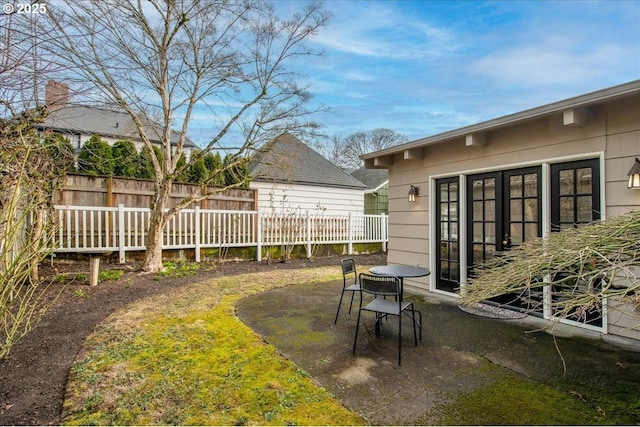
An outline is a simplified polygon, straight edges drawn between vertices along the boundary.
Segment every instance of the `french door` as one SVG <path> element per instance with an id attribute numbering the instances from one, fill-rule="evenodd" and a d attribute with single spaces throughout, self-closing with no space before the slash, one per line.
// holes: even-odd
<path id="1" fill-rule="evenodd" d="M 556 232 L 586 224 L 600 219 L 600 172 L 598 159 L 585 160 L 551 165 L 551 232 Z M 575 293 L 598 292 L 602 282 L 588 283 L 576 281 L 553 286 L 551 290 L 552 306 L 555 311 L 564 298 L 571 298 Z M 571 313 L 570 320 L 598 327 L 603 325 L 602 307 L 599 305 L 589 310 Z M 573 274 L 568 266 L 568 271 L 556 273 L 556 278 Z"/>
<path id="2" fill-rule="evenodd" d="M 436 289 L 451 292 L 458 292 L 460 285 L 460 259 L 459 254 L 460 250 L 459 233 L 459 210 L 460 206 L 459 193 L 459 181 L 457 177 L 452 178 L 440 179 L 436 180 L 436 224 L 436 237 L 438 244 L 438 248 L 436 268 Z"/>
<path id="3" fill-rule="evenodd" d="M 447 292 L 459 292 L 460 284 L 460 253 L 466 253 L 467 277 L 474 277 L 474 266 L 530 239 L 542 236 L 542 207 L 543 187 L 541 166 L 475 174 L 466 176 L 466 195 L 462 201 L 458 177 L 440 179 L 436 180 L 435 230 L 437 243 L 435 288 Z M 550 208 L 550 228 L 552 232 L 575 227 L 600 219 L 600 170 L 598 158 L 549 165 L 549 191 L 545 192 Z M 597 291 L 598 284 L 574 283 L 550 289 L 550 300 L 546 301 L 541 290 L 532 290 L 517 294 L 507 294 L 492 298 L 491 302 L 525 310 L 532 314 L 542 315 L 544 302 L 551 302 L 552 312 L 567 296 L 580 291 Z M 570 319 L 597 327 L 602 325 L 602 310 L 598 306 L 587 313 L 577 313 Z M 465 227 L 466 241 L 459 241 L 459 229 Z M 459 213 L 464 207 L 466 214 L 465 224 L 461 224 Z"/>
<path id="4" fill-rule="evenodd" d="M 471 175 L 467 177 L 467 234 L 469 241 L 467 246 L 468 276 L 473 277 L 474 266 L 479 264 L 501 252 L 521 244 L 529 239 L 542 236 L 542 194 L 541 167 L 526 168 Z M 536 312 L 542 314 L 542 292 L 526 292 L 521 294 L 508 294 L 495 297 L 490 301 Z"/>

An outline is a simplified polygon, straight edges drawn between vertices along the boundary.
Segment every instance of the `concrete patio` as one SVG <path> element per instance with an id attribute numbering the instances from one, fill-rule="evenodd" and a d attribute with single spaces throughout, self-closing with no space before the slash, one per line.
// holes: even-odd
<path id="1" fill-rule="evenodd" d="M 403 323 L 402 367 L 397 365 L 397 319 L 391 319 L 384 322 L 379 340 L 373 336 L 374 321 L 370 312 L 361 326 L 356 355 L 351 355 L 357 316 L 357 296 L 354 305 L 355 310 L 349 316 L 347 294 L 337 325 L 334 320 L 341 289 L 340 282 L 292 286 L 256 295 L 238 302 L 237 315 L 269 343 L 307 372 L 348 407 L 357 412 L 373 425 L 421 425 L 440 422 L 433 410 L 455 401 L 456 396 L 489 386 L 508 377 L 567 390 L 568 398 L 582 399 L 580 389 L 615 390 L 636 400 L 640 392 L 640 349 L 635 342 L 620 341 L 614 344 L 604 340 L 596 334 L 560 326 L 555 331 L 556 338 L 540 329 L 544 324 L 540 319 L 529 317 L 516 320 L 496 320 L 467 313 L 459 309 L 455 300 L 431 294 L 408 296 L 424 316 L 423 341 L 414 347 L 410 320 L 405 317 Z M 527 417 L 507 418 L 505 424 L 527 424 Z M 553 424 L 566 424 L 572 421 L 559 418 Z M 640 411 L 634 422 L 640 422 Z"/>

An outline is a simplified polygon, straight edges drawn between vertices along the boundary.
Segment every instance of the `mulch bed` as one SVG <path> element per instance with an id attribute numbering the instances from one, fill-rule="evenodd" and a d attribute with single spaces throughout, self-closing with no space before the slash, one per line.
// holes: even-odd
<path id="1" fill-rule="evenodd" d="M 137 264 L 102 264 L 101 271 L 109 269 L 126 269 L 120 281 L 103 281 L 93 288 L 86 282 L 71 281 L 64 284 L 54 283 L 50 289 L 50 296 L 59 295 L 52 307 L 44 316 L 39 324 L 14 347 L 6 358 L 0 361 L 0 425 L 59 425 L 69 370 L 85 339 L 99 323 L 112 313 L 138 299 L 167 292 L 188 284 L 213 278 L 255 272 L 332 265 L 338 265 L 343 256 L 318 258 L 311 260 L 292 260 L 285 263 L 263 261 L 227 262 L 220 264 L 204 264 L 195 275 L 178 277 L 166 276 L 158 280 L 152 275 L 139 274 Z M 55 264 L 56 272 L 88 272 L 88 261 L 69 264 Z M 358 264 L 386 264 L 386 254 L 353 256 Z M 43 265 L 41 275 L 55 274 L 50 265 Z"/>

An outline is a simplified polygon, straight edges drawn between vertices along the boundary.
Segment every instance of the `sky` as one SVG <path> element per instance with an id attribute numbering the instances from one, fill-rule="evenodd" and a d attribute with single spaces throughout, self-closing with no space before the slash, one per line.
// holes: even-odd
<path id="1" fill-rule="evenodd" d="M 332 21 L 310 40 L 310 46 L 325 51 L 322 58 L 305 58 L 304 70 L 314 104 L 323 103 L 334 111 L 330 114 L 317 114 L 314 119 L 324 125 L 323 133 L 343 137 L 358 131 L 387 128 L 405 135 L 411 141 L 635 80 L 640 79 L 640 0 L 583 1 L 579 0 L 549 1 L 370 1 L 329 0 L 324 5 L 333 15 Z M 277 1 L 277 9 L 285 14 L 303 4 L 295 1 Z"/>

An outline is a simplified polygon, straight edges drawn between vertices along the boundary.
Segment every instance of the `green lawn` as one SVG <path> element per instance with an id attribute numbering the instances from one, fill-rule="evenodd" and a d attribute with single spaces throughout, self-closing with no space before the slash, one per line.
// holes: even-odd
<path id="1" fill-rule="evenodd" d="M 82 352 L 72 368 L 64 408 L 64 423 L 70 425 L 155 425 L 159 424 L 188 425 L 362 425 L 364 420 L 344 407 L 324 389 L 314 384 L 309 376 L 283 357 L 271 346 L 266 344 L 234 315 L 233 304 L 241 297 L 272 288 L 295 283 L 330 281 L 342 278 L 336 266 L 311 269 L 282 271 L 228 277 L 193 285 L 170 294 L 144 300 L 112 315 L 89 336 Z"/>

